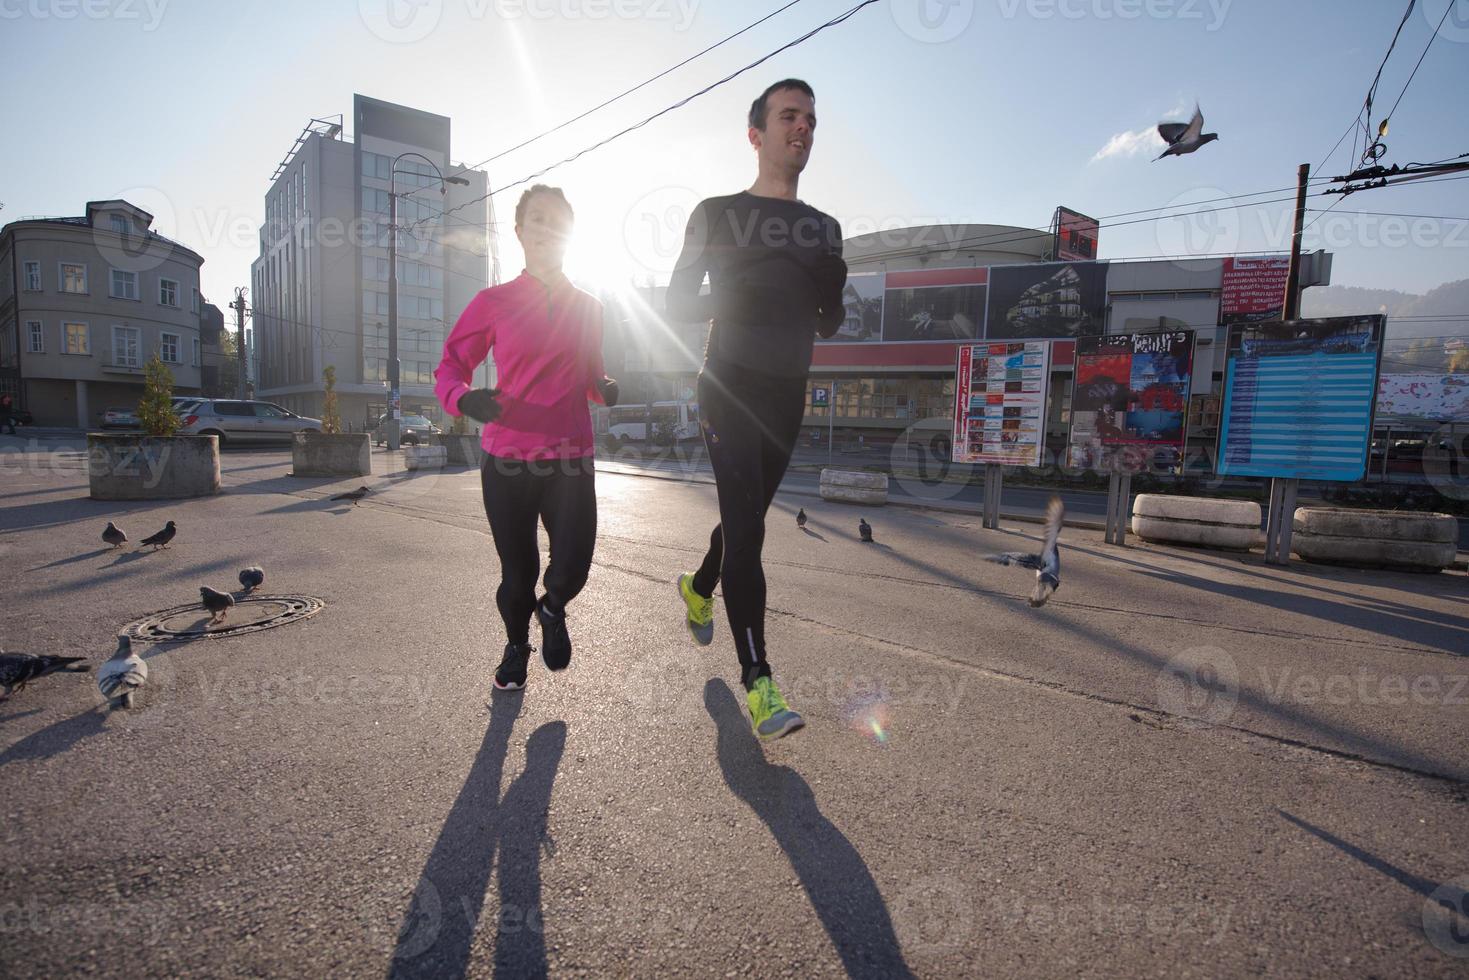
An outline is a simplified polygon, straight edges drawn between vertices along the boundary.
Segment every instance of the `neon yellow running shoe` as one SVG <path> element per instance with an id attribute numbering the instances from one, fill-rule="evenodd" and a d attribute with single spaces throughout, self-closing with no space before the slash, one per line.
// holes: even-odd
<path id="1" fill-rule="evenodd" d="M 713 641 L 713 610 L 714 602 L 712 597 L 705 597 L 696 592 L 693 587 L 694 574 L 685 572 L 678 580 L 678 591 L 686 606 L 686 625 L 694 641 L 702 646 L 707 646 Z"/>
<path id="2" fill-rule="evenodd" d="M 757 679 L 754 685 L 747 693 L 747 701 L 755 733 L 761 740 L 771 740 L 785 736 L 805 726 L 801 716 L 789 707 L 773 681 L 768 675 Z"/>

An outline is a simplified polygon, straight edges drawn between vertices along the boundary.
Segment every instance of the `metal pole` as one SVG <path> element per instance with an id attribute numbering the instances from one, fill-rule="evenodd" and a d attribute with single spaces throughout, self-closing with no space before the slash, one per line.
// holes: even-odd
<path id="1" fill-rule="evenodd" d="M 836 379 L 833 378 L 828 399 L 828 466 L 832 466 L 833 456 L 834 419 L 836 400 Z"/>
<path id="2" fill-rule="evenodd" d="M 246 306 L 244 296 L 247 290 L 242 287 L 236 289 L 236 297 L 232 306 L 235 310 L 237 323 L 237 353 L 238 373 L 236 391 L 236 399 L 246 399 L 245 378 L 246 364 L 244 322 L 244 317 Z"/>
<path id="3" fill-rule="evenodd" d="M 388 252 L 389 271 L 388 352 L 387 362 L 389 395 L 387 433 L 387 447 L 389 451 L 397 451 L 400 447 L 401 438 L 400 417 L 400 370 L 398 348 L 398 302 L 396 256 L 397 214 L 395 184 L 396 159 L 390 169 L 390 218 Z"/>
<path id="4" fill-rule="evenodd" d="M 1290 559 L 1291 524 L 1299 481 L 1293 478 L 1273 478 L 1271 482 L 1271 503 L 1266 532 L 1266 561 L 1275 564 L 1288 564 Z M 1283 320 L 1293 320 L 1299 318 L 1300 286 L 1300 266 L 1305 207 L 1310 169 L 1309 164 L 1303 163 L 1298 168 L 1298 184 L 1288 276 L 1283 299 Z"/>

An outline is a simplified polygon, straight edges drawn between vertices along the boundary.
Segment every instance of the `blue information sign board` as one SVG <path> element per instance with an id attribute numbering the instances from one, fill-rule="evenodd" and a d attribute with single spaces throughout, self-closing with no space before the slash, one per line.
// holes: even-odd
<path id="1" fill-rule="evenodd" d="M 1229 332 L 1217 466 L 1219 475 L 1346 481 L 1361 480 L 1366 470 L 1385 321 L 1383 316 L 1361 316 L 1235 325 Z"/>

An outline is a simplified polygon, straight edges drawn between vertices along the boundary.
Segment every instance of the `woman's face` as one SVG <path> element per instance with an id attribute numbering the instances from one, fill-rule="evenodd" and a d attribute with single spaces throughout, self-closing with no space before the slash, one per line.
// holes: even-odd
<path id="1" fill-rule="evenodd" d="M 573 223 L 569 210 L 559 197 L 543 192 L 533 195 L 527 203 L 521 223 L 517 225 L 515 231 L 529 263 L 560 265 L 568 245 Z"/>

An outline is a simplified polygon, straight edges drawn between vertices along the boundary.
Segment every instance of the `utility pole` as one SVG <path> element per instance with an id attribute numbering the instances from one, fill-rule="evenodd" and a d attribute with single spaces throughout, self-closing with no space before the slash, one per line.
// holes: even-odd
<path id="1" fill-rule="evenodd" d="M 1302 163 L 1298 169 L 1298 185 L 1294 221 L 1294 228 L 1286 288 L 1283 305 L 1283 320 L 1291 320 L 1299 318 L 1299 289 L 1301 252 L 1308 183 L 1310 170 L 1309 164 Z"/>
<path id="2" fill-rule="evenodd" d="M 242 400 L 246 398 L 246 362 L 244 325 L 246 305 L 245 297 L 249 290 L 244 287 L 237 287 L 235 291 L 235 300 L 228 305 L 236 312 L 238 373 L 236 389 L 236 397 Z"/>
<path id="3" fill-rule="evenodd" d="M 1265 542 L 1265 558 L 1268 563 L 1286 565 L 1290 560 L 1293 523 L 1299 479 L 1275 477 L 1271 479 Z M 1298 183 L 1292 243 L 1283 307 L 1282 319 L 1287 321 L 1299 319 L 1300 268 L 1303 231 L 1310 166 L 1304 162 L 1298 169 Z"/>
<path id="4" fill-rule="evenodd" d="M 390 167 L 390 196 L 388 258 L 388 357 L 387 361 L 389 396 L 387 430 L 387 447 L 389 451 L 396 451 L 400 448 L 401 428 L 400 387 L 400 367 L 398 357 L 396 240 L 397 242 L 397 196 L 395 192 L 396 158 Z"/>

